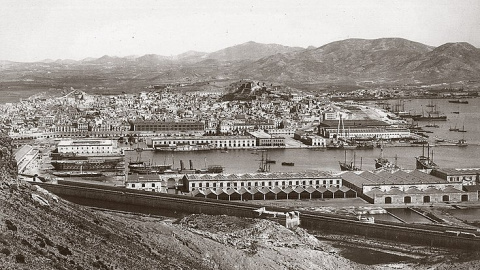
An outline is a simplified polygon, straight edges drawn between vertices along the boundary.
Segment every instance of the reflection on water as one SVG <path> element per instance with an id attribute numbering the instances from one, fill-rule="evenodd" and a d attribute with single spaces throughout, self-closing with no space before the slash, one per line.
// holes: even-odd
<path id="1" fill-rule="evenodd" d="M 333 243 L 332 246 L 340 249 L 340 255 L 343 257 L 358 263 L 368 265 L 386 264 L 390 263 L 409 262 L 413 261 L 412 258 L 384 252 L 367 248 L 360 247 L 346 246 Z"/>
<path id="2" fill-rule="evenodd" d="M 394 208 L 392 209 L 387 209 L 387 211 L 398 217 L 407 223 L 432 223 L 430 220 L 419 214 L 407 208 Z"/>
<path id="3" fill-rule="evenodd" d="M 369 217 L 374 217 L 376 221 L 385 221 L 403 223 L 402 221 L 405 221 L 407 223 L 432 223 L 430 220 L 415 212 L 407 208 L 396 208 L 392 209 L 386 209 L 389 213 L 384 214 L 366 215 L 364 216 Z"/>
<path id="4" fill-rule="evenodd" d="M 470 209 L 456 209 L 448 210 L 448 213 L 457 218 L 461 220 L 465 220 L 469 222 L 476 222 L 474 221 L 480 222 L 480 208 L 474 208 Z"/>
<path id="5" fill-rule="evenodd" d="M 178 152 L 172 153 L 149 151 L 143 151 L 140 158 L 144 161 L 148 161 L 158 164 L 173 164 L 174 168 L 180 168 L 180 160 L 183 160 L 184 164 L 189 164 L 187 160 L 192 160 L 194 168 L 199 169 L 204 168 L 209 165 L 223 165 L 225 173 L 249 173 L 256 172 L 259 167 L 261 156 L 253 154 L 251 150 L 229 150 L 227 154 L 220 151 L 212 151 Z M 316 170 L 337 172 L 340 171 L 339 161 L 344 161 L 345 155 L 344 150 L 330 150 L 318 151 L 311 149 L 274 149 L 268 150 L 269 160 L 276 160 L 276 164 L 271 164 L 270 172 L 299 172 L 311 170 Z M 474 145 L 470 145 L 464 148 L 453 146 L 434 147 L 435 161 L 440 167 L 457 168 L 480 167 L 480 163 L 478 161 L 480 157 L 480 146 Z M 415 169 L 415 157 L 422 154 L 422 147 L 408 147 L 388 147 L 384 149 L 384 156 L 394 162 L 396 156 L 397 164 L 401 167 L 407 169 Z M 380 156 L 380 148 L 370 150 L 365 150 L 355 151 L 356 155 L 356 165 L 360 167 L 364 170 L 375 170 L 374 160 Z M 126 161 L 135 161 L 139 156 L 137 152 L 133 151 L 126 151 Z M 294 162 L 295 166 L 282 166 L 281 162 Z M 348 149 L 347 157 L 353 157 L 353 151 Z"/>
<path id="6" fill-rule="evenodd" d="M 447 115 L 448 121 L 437 121 L 438 128 L 427 128 L 428 121 L 418 122 L 419 126 L 431 131 L 429 140 L 433 145 L 436 137 L 452 141 L 457 141 L 463 138 L 467 139 L 468 147 L 446 146 L 432 146 L 435 162 L 441 167 L 456 168 L 479 167 L 480 151 L 480 111 L 476 108 L 480 107 L 480 98 L 469 98 L 469 104 L 462 105 L 449 103 L 447 99 L 415 99 L 405 102 L 405 111 L 420 113 L 429 109 L 426 105 L 430 103 L 438 105 L 436 109 Z M 256 172 L 259 167 L 261 155 L 250 150 L 229 150 L 227 154 L 217 151 L 177 152 L 173 153 L 148 151 L 141 152 L 141 160 L 162 164 L 173 164 L 174 169 L 180 167 L 180 160 L 187 164 L 188 160 L 192 160 L 195 168 L 200 169 L 210 165 L 223 165 L 226 173 L 249 173 Z M 305 149 L 276 149 L 268 150 L 269 159 L 275 160 L 277 164 L 271 164 L 271 172 L 296 172 L 310 170 L 339 171 L 339 161 L 345 161 L 345 150 L 317 150 Z M 408 143 L 403 147 L 385 147 L 383 155 L 392 162 L 396 162 L 401 168 L 410 169 L 415 169 L 415 157 L 422 154 L 422 147 L 412 147 Z M 367 150 L 355 150 L 356 160 L 352 160 L 354 150 L 349 150 L 346 157 L 364 170 L 374 170 L 374 160 L 380 156 L 380 148 Z M 135 160 L 139 157 L 137 152 L 131 151 L 127 153 L 126 161 Z M 464 126 L 467 132 L 452 132 L 448 129 L 456 125 L 458 129 Z M 281 162 L 293 162 L 295 166 L 282 166 Z M 399 100 L 391 100 L 390 104 L 395 104 Z"/>

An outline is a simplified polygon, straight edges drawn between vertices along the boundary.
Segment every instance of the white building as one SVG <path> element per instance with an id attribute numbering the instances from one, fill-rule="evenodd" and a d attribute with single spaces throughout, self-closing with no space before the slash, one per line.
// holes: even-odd
<path id="1" fill-rule="evenodd" d="M 167 146 L 175 148 L 181 145 L 183 146 L 188 145 L 193 146 L 201 146 L 208 145 L 212 149 L 246 149 L 256 147 L 256 139 L 248 136 L 204 136 L 192 137 L 188 136 L 186 137 L 158 137 L 152 138 L 147 140 L 147 144 L 151 145 L 153 149 L 154 148 L 161 148 Z"/>
<path id="2" fill-rule="evenodd" d="M 58 152 L 63 154 L 67 153 L 82 154 L 114 154 L 116 150 L 116 142 L 112 140 L 98 139 L 99 140 L 88 139 L 84 139 L 74 140 L 71 139 L 67 140 L 61 140 L 58 144 Z"/>

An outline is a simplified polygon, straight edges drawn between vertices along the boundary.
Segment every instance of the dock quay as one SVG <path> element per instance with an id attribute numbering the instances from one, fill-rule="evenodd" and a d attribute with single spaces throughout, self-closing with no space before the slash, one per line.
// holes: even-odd
<path id="1" fill-rule="evenodd" d="M 384 221 L 377 221 L 370 223 L 361 222 L 357 218 L 302 210 L 300 214 L 300 227 L 310 230 L 316 230 L 334 233 L 354 234 L 368 238 L 378 238 L 429 246 L 435 246 L 462 249 L 480 249 L 480 231 L 450 226 L 425 224 L 406 224 Z M 34 183 L 59 196 L 79 197 L 84 199 L 101 200 L 108 202 L 120 203 L 137 206 L 152 207 L 186 213 L 217 215 L 228 215 L 252 218 L 264 218 L 254 211 L 260 206 L 239 202 L 215 200 L 204 198 L 197 198 L 178 195 L 158 193 L 146 191 L 128 189 L 121 187 L 115 187 L 59 180 L 58 183 Z M 289 212 L 293 209 L 275 207 L 267 207 L 266 211 Z"/>

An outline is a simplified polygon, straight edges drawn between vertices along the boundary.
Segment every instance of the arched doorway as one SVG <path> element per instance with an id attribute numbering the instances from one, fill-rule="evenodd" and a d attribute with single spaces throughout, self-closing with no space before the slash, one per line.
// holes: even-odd
<path id="1" fill-rule="evenodd" d="M 449 201 L 449 195 L 443 195 L 442 197 L 442 201 L 447 202 Z"/>
<path id="2" fill-rule="evenodd" d="M 468 196 L 469 195 L 465 194 L 461 196 L 461 201 L 468 201 Z"/>
<path id="3" fill-rule="evenodd" d="M 430 196 L 424 196 L 423 198 L 423 202 L 426 203 L 430 203 L 431 199 Z"/>
<path id="4" fill-rule="evenodd" d="M 385 197 L 385 204 L 391 204 L 392 202 L 392 198 L 390 197 Z"/>
<path id="5" fill-rule="evenodd" d="M 409 196 L 405 196 L 404 199 L 404 203 L 411 203 L 411 197 Z"/>

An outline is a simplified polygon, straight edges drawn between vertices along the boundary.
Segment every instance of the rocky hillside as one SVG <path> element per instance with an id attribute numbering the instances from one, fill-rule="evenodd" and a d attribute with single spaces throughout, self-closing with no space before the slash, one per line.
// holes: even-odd
<path id="1" fill-rule="evenodd" d="M 244 269 L 339 269 L 364 268 L 336 255 L 328 254 L 333 248 L 321 242 L 301 229 L 290 230 L 272 221 L 220 216 L 192 215 L 174 223 L 165 219 L 115 213 L 96 212 L 63 200 L 38 187 L 27 183 L 1 182 L 0 187 L 0 269 L 236 269 L 240 266 Z"/>
<path id="2" fill-rule="evenodd" d="M 12 144 L 12 140 L 9 136 L 5 134 L 0 131 L 0 182 L 5 181 L 16 178 L 18 169 L 17 168 L 17 164 L 15 160 L 13 148 Z"/>
<path id="3" fill-rule="evenodd" d="M 408 40 L 396 38 L 384 38 L 375 40 L 351 39 L 330 43 L 315 49 L 310 49 L 286 54 L 270 56 L 245 65 L 237 72 L 243 77 L 274 81 L 293 82 L 319 82 L 342 83 L 347 82 L 354 83 L 363 81 L 384 82 L 402 82 L 406 83 L 417 82 L 454 81 L 474 79 L 480 74 L 480 50 L 467 43 L 449 43 L 436 48 Z"/>

